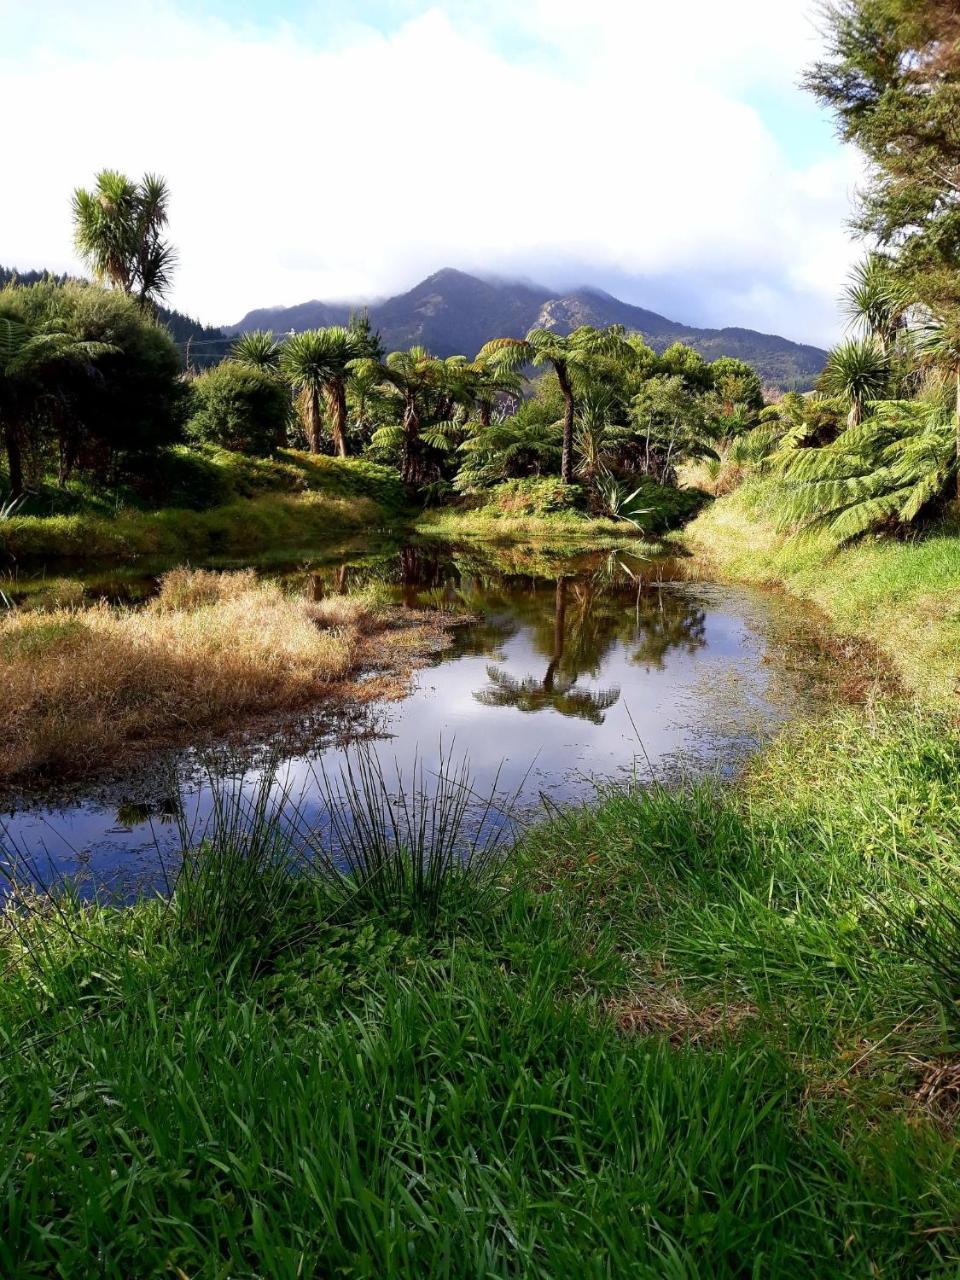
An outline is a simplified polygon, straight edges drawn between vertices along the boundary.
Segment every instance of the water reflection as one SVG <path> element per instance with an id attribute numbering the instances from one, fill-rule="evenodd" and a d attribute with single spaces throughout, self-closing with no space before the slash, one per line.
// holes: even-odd
<path id="1" fill-rule="evenodd" d="M 498 775 L 504 796 L 520 789 L 520 801 L 533 812 L 545 798 L 562 803 L 590 796 L 598 780 L 699 771 L 729 771 L 807 697 L 769 646 L 770 602 L 759 592 L 682 581 L 671 561 L 647 561 L 619 554 L 558 559 L 514 549 L 495 552 L 425 543 L 389 549 L 352 549 L 342 556 L 271 567 L 267 572 L 313 599 L 365 587 L 413 609 L 427 606 L 474 615 L 474 624 L 456 629 L 451 645 L 418 675 L 410 695 L 401 702 L 368 708 L 338 721 L 325 709 L 314 709 L 270 734 L 217 746 L 215 769 L 242 792 L 254 789 L 279 753 L 279 781 L 301 806 L 305 821 L 323 824 L 323 791 L 317 771 L 336 772 L 351 741 L 374 739 L 388 772 L 397 764 L 407 776 L 416 758 L 427 771 L 437 768 L 442 750 L 468 756 L 477 791 L 485 795 Z M 91 884 L 162 884 L 157 868 L 176 855 L 179 823 L 199 833 L 214 810 L 204 750 L 167 754 L 164 769 L 155 765 L 54 798 L 39 796 L 10 815 L 0 842 L 24 850 L 52 877 L 87 869 Z"/>

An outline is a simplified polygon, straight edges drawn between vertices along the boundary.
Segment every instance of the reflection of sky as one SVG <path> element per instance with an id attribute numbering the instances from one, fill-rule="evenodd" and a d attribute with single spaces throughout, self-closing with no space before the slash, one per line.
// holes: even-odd
<path id="1" fill-rule="evenodd" d="M 411 697 L 379 710 L 377 723 L 383 734 L 376 748 L 386 771 L 393 777 L 395 761 L 406 778 L 419 758 L 428 774 L 440 766 L 441 754 L 468 758 L 475 791 L 487 795 L 499 773 L 499 792 L 510 796 L 523 782 L 522 804 L 536 807 L 542 794 L 557 802 L 588 798 L 598 780 L 630 777 L 668 776 L 680 763 L 686 772 L 730 768 L 763 730 L 782 718 L 783 702 L 773 691 L 774 670 L 764 663 L 765 645 L 758 628 L 756 600 L 725 589 L 677 586 L 669 591 L 692 592 L 705 611 L 703 645 L 682 644 L 666 651 L 660 664 L 633 661 L 640 643 L 614 640 L 602 658 L 595 676 L 577 678 L 576 690 L 620 690 L 620 697 L 597 724 L 546 708 L 530 714 L 515 707 L 487 707 L 474 695 L 489 685 L 488 668 L 493 664 L 517 679 L 543 679 L 550 659 L 534 643 L 533 627 L 522 621 L 496 654 L 455 656 L 419 671 Z M 164 884 L 157 853 L 173 869 L 181 840 L 176 825 L 154 819 L 122 827 L 117 820 L 119 793 L 108 802 L 92 795 L 60 809 L 34 808 L 6 820 L 6 843 L 28 853 L 45 881 L 82 872 L 98 883 L 130 882 Z M 308 757 L 294 757 L 281 766 L 280 777 L 308 823 L 320 823 L 323 809 L 319 767 L 337 776 L 343 748 L 331 745 Z M 209 785 L 192 778 L 180 784 L 187 824 L 196 834 L 210 820 L 213 806 Z M 252 790 L 261 774 L 254 768 L 242 774 L 244 786 Z M 499 603 L 496 611 L 506 619 L 510 610 Z"/>

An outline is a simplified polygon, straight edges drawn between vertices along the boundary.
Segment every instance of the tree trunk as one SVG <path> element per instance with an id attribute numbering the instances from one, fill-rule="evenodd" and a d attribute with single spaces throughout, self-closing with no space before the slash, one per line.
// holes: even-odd
<path id="1" fill-rule="evenodd" d="M 308 388 L 304 390 L 303 405 L 303 415 L 310 453 L 317 454 L 321 453 L 321 436 L 320 431 L 321 413 L 320 394 L 315 388 Z"/>
<path id="2" fill-rule="evenodd" d="M 561 479 L 564 484 L 571 484 L 573 480 L 573 433 L 575 406 L 574 399 L 565 364 L 557 361 L 554 366 L 565 405 L 563 423 L 563 433 L 561 467 Z"/>
<path id="3" fill-rule="evenodd" d="M 419 415 L 416 409 L 412 404 L 408 403 L 404 418 L 404 439 L 401 472 L 401 477 L 404 484 L 414 488 L 419 482 L 420 478 L 419 469 L 419 444 L 420 424 Z"/>
<path id="4" fill-rule="evenodd" d="M 847 420 L 848 429 L 858 426 L 862 420 L 862 406 L 860 400 L 855 396 L 852 401 Z"/>
<path id="5" fill-rule="evenodd" d="M 480 425 L 485 428 L 490 426 L 492 414 L 492 401 L 483 398 L 479 401 L 478 410 L 478 416 Z"/>
<path id="6" fill-rule="evenodd" d="M 342 380 L 338 379 L 331 386 L 328 399 L 331 433 L 336 454 L 341 457 L 348 456 L 346 437 L 347 413 L 346 388 Z"/>
<path id="7" fill-rule="evenodd" d="M 561 577 L 557 579 L 555 598 L 554 631 L 554 645 L 552 657 L 542 684 L 544 691 L 548 693 L 553 693 L 556 673 L 563 658 L 565 645 L 565 627 L 567 596 L 567 578 Z"/>
<path id="8" fill-rule="evenodd" d="M 15 499 L 21 497 L 23 493 L 23 473 L 22 456 L 19 437 L 17 428 L 8 422 L 4 430 L 4 434 L 8 465 L 10 489 L 10 497 Z"/>

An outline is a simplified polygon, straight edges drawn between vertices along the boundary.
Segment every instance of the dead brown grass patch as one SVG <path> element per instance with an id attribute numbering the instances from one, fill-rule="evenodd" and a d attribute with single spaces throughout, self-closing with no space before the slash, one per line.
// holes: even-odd
<path id="1" fill-rule="evenodd" d="M 623 1034 L 664 1037 L 676 1046 L 712 1043 L 735 1034 L 746 1022 L 756 1016 L 757 1010 L 745 1001 L 716 1002 L 697 1008 L 692 1007 L 681 997 L 678 988 L 651 984 L 634 990 L 630 995 L 606 1001 L 603 1009 Z"/>
<path id="2" fill-rule="evenodd" d="M 946 1131 L 952 1131 L 960 1118 L 960 1059 L 952 1058 L 925 1060 L 913 1058 L 908 1064 L 916 1072 L 916 1083 L 911 1095 L 911 1114 L 931 1119 L 937 1126 Z"/>
<path id="3" fill-rule="evenodd" d="M 0 731 L 0 777 L 8 781 L 52 770 L 63 776 L 76 775 L 140 749 L 187 741 L 200 729 L 237 728 L 241 719 L 294 710 L 326 696 L 349 697 L 353 683 L 349 678 L 365 664 L 383 669 L 397 686 L 439 632 L 424 616 L 394 620 L 359 601 L 339 597 L 319 604 L 284 593 L 278 586 L 258 580 L 252 572 L 220 573 L 179 569 L 165 576 L 157 596 L 142 609 L 112 608 L 102 603 L 91 608 L 12 613 L 0 620 L 0 665 L 4 694 L 4 715 Z M 403 631 L 403 643 L 388 646 L 377 633 L 395 624 Z"/>

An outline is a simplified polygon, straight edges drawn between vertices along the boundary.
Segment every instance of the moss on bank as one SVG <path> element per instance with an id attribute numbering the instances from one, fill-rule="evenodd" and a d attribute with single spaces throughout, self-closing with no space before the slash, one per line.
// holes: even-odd
<path id="1" fill-rule="evenodd" d="M 779 532 L 765 509 L 765 487 L 755 481 L 716 501 L 685 529 L 681 540 L 705 560 L 710 575 L 781 586 L 821 608 L 841 632 L 870 639 L 887 655 L 907 686 L 927 703 L 955 713 L 960 677 L 960 535 L 945 530 L 902 541 L 888 536 L 870 537 L 840 549 L 824 534 L 791 535 Z"/>

